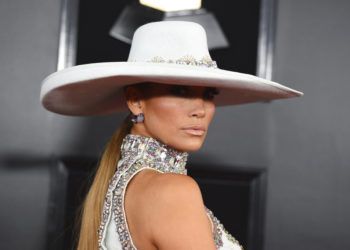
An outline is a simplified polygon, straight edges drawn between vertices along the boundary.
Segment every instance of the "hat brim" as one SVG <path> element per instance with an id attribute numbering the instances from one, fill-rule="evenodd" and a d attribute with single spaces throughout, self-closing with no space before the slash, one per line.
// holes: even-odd
<path id="1" fill-rule="evenodd" d="M 165 63 L 133 62 L 109 62 L 107 63 L 99 63 L 80 65 L 65 69 L 54 73 L 45 78 L 43 82 L 40 95 L 40 99 L 44 107 L 53 112 L 66 115 L 80 116 L 95 115 L 105 115 L 121 111 L 126 111 L 127 108 L 123 92 L 123 86 L 144 82 L 154 82 L 168 84 L 172 84 L 215 87 L 220 90 L 220 94 L 214 98 L 217 106 L 234 105 L 240 104 L 301 96 L 303 93 L 280 84 L 251 75 L 215 68 Z"/>

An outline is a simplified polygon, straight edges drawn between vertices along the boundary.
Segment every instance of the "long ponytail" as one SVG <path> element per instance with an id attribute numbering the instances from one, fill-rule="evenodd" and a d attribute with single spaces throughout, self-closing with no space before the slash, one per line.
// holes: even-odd
<path id="1" fill-rule="evenodd" d="M 117 163 L 120 158 L 120 147 L 124 138 L 130 131 L 132 124 L 128 115 L 125 119 L 119 129 L 115 131 L 111 138 L 107 144 L 100 160 L 94 179 L 87 195 L 83 203 L 78 219 L 78 224 L 80 227 L 76 250 L 97 250 L 98 246 L 98 234 L 97 234 L 100 223 L 104 200 L 108 187 L 109 180 L 112 178 L 117 168 Z"/>

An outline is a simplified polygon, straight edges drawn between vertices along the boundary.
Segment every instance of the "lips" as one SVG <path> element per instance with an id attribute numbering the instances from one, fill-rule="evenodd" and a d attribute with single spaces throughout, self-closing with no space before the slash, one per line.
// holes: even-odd
<path id="1" fill-rule="evenodd" d="M 182 129 L 189 134 L 194 135 L 202 135 L 204 134 L 206 130 L 204 126 L 196 125 L 192 126 L 189 126 Z"/>

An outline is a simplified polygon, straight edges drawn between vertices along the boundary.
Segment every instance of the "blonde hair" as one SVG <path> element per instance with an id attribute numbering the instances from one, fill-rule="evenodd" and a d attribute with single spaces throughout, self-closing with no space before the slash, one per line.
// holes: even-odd
<path id="1" fill-rule="evenodd" d="M 79 212 L 77 219 L 76 225 L 79 229 L 78 237 L 76 237 L 77 243 L 77 250 L 98 250 L 98 230 L 99 228 L 105 195 L 107 191 L 109 181 L 114 174 L 117 168 L 117 163 L 120 158 L 120 147 L 124 137 L 131 131 L 132 123 L 130 120 L 130 116 L 127 116 L 120 127 L 114 133 L 107 144 L 98 165 L 93 182 Z"/>

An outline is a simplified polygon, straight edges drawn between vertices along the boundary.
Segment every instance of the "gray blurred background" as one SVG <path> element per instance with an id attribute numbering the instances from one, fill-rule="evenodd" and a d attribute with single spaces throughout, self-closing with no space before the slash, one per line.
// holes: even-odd
<path id="1" fill-rule="evenodd" d="M 264 250 L 313 249 L 350 249 L 350 111 L 350 84 L 349 80 L 350 62 L 350 0 L 279 0 L 277 10 L 275 48 L 272 79 L 304 92 L 305 97 L 265 104 L 260 103 L 234 107 L 219 108 L 205 144 L 201 151 L 190 156 L 190 162 L 199 163 L 209 158 L 222 165 L 257 166 L 267 166 L 267 179 L 266 208 L 264 220 Z M 40 84 L 45 76 L 55 71 L 57 66 L 61 2 L 57 0 L 0 0 L 0 203 L 0 249 L 45 249 L 46 245 L 50 175 L 48 165 L 52 156 L 94 156 L 101 151 L 109 136 L 122 119 L 118 115 L 94 119 L 61 116 L 49 113 L 40 106 L 39 99 Z M 87 123 L 89 128 L 88 132 L 83 129 Z"/>

